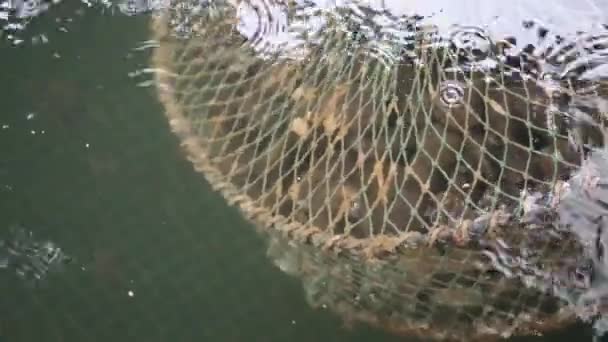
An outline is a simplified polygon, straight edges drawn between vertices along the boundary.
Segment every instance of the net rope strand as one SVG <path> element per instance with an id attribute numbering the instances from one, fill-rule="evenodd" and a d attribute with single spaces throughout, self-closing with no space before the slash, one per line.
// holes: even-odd
<path id="1" fill-rule="evenodd" d="M 563 300 L 547 291 L 556 276 L 583 248 L 565 232 L 544 235 L 542 222 L 534 231 L 517 219 L 528 211 L 520 194 L 541 189 L 553 193 L 561 189 L 560 173 L 578 166 L 578 154 L 566 150 L 568 135 L 549 126 L 537 117 L 554 103 L 533 81 L 506 78 L 506 72 L 492 74 L 476 71 L 455 72 L 446 66 L 459 62 L 447 49 L 424 49 L 425 32 L 417 36 L 417 56 L 424 60 L 423 66 L 377 57 L 365 43 L 355 44 L 339 26 L 328 25 L 310 47 L 304 60 L 260 56 L 235 32 L 236 12 L 233 6 L 189 16 L 184 26 L 178 6 L 153 18 L 151 29 L 159 45 L 153 56 L 158 94 L 174 133 L 178 136 L 189 160 L 230 205 L 237 206 L 269 240 L 268 256 L 284 271 L 301 279 L 310 305 L 331 309 L 347 321 L 368 323 L 402 335 L 465 340 L 549 330 L 573 321 L 575 316 Z M 509 261 L 487 251 L 509 249 Z M 188 31 L 189 37 L 175 37 L 177 29 Z"/>

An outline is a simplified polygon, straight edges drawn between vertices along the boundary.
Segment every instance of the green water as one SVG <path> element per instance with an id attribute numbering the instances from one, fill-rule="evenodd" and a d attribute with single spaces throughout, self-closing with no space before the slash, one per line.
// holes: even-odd
<path id="1" fill-rule="evenodd" d="M 63 270 L 51 274 L 37 287 L 29 286 L 11 272 L 0 272 L 0 342 L 153 341 L 396 341 L 400 339 L 367 328 L 345 329 L 337 318 L 323 310 L 313 310 L 307 305 L 299 282 L 283 274 L 267 260 L 264 243 L 234 209 L 228 208 L 184 158 L 176 138 L 171 134 L 153 90 L 136 86 L 143 78 L 129 78 L 129 73 L 146 65 L 147 53 L 131 50 L 148 38 L 147 17 L 128 17 L 86 10 L 82 16 L 74 16 L 74 10 L 82 6 L 65 4 L 29 26 L 32 31 L 46 32 L 50 41 L 46 45 L 16 48 L 2 47 L 0 55 L 0 128 L 0 160 L 0 230 L 18 223 L 31 230 L 37 237 L 50 239 L 76 259 Z M 587 332 L 576 329 L 541 340 L 568 340 Z M 56 17 L 73 16 L 67 34 L 57 31 Z"/>

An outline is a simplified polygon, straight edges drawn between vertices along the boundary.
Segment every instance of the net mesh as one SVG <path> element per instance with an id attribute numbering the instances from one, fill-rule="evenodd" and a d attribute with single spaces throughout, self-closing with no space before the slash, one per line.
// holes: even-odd
<path id="1" fill-rule="evenodd" d="M 195 167 L 230 204 L 237 206 L 269 240 L 268 255 L 282 270 L 301 279 L 310 304 L 332 310 L 349 322 L 366 322 L 399 334 L 466 340 L 488 336 L 535 333 L 575 320 L 566 297 L 554 294 L 558 284 L 571 293 L 586 286 L 588 260 L 581 244 L 568 230 L 554 227 L 555 210 L 569 175 L 579 167 L 584 155 L 573 141 L 572 125 L 559 111 L 566 95 L 577 91 L 571 83 L 550 88 L 531 62 L 519 57 L 515 63 L 497 63 L 488 68 L 480 68 L 473 50 L 463 50 L 437 40 L 431 28 L 418 26 L 416 18 L 391 18 L 400 32 L 411 32 L 405 39 L 385 39 L 386 46 L 378 47 L 360 14 L 361 8 L 317 14 L 326 18 L 326 24 L 316 32 L 299 32 L 305 39 L 294 49 L 304 58 L 291 58 L 272 50 L 256 50 L 239 32 L 236 6 L 214 4 L 202 11 L 192 11 L 187 2 L 180 2 L 154 19 L 151 27 L 158 45 L 152 60 L 159 93 L 171 126 Z M 590 119 L 580 139 L 601 143 L 602 124 Z M 491 50 L 498 55 L 509 42 L 492 42 Z M 302 14 L 286 5 L 293 17 Z"/>

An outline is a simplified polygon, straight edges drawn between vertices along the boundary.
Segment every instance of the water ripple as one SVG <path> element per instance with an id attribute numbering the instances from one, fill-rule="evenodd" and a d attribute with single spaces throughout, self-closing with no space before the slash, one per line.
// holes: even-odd
<path id="1" fill-rule="evenodd" d="M 63 266 L 72 261 L 72 258 L 65 253 L 62 248 L 51 241 L 37 239 L 32 232 L 21 226 L 13 226 L 8 230 L 9 234 L 6 238 L 0 240 L 0 270 L 4 269 L 13 272 L 20 278 L 30 284 L 35 284 L 44 280 L 49 273 L 60 270 Z"/>

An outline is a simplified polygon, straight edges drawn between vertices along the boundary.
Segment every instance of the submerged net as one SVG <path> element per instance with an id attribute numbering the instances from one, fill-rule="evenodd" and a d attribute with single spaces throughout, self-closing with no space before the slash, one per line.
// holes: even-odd
<path id="1" fill-rule="evenodd" d="M 414 17 L 399 17 L 369 7 L 349 5 L 329 11 L 293 4 L 279 6 L 289 15 L 289 45 L 275 46 L 264 40 L 263 31 L 247 37 L 239 31 L 238 9 L 232 4 L 179 2 L 154 19 L 152 26 L 157 46 L 153 58 L 158 90 L 171 125 L 195 167 L 230 204 L 237 206 L 269 240 L 268 255 L 283 271 L 302 279 L 309 304 L 330 309 L 349 322 L 364 322 L 407 336 L 418 334 L 427 338 L 467 339 L 537 333 L 583 317 L 594 318 L 602 308 L 597 302 L 584 308 L 586 317 L 576 303 L 592 285 L 598 248 L 588 248 L 586 239 L 565 224 L 557 224 L 562 199 L 573 193 L 572 175 L 586 185 L 590 177 L 579 172 L 591 152 L 603 147 L 603 107 L 590 100 L 605 91 L 601 82 L 573 82 L 572 73 L 589 71 L 564 57 L 572 46 L 562 45 L 562 53 L 547 48 L 542 54 L 508 53 L 512 41 L 482 39 L 483 44 L 469 44 L 464 35 L 443 36 Z M 596 176 L 592 189 L 603 189 Z M 479 31 L 469 31 L 468 36 L 479 38 Z M 302 23 L 316 22 L 314 31 Z"/>

